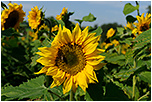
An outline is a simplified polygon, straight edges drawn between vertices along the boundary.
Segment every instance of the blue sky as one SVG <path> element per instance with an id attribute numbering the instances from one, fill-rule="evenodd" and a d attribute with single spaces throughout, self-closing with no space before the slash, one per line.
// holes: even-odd
<path id="1" fill-rule="evenodd" d="M 136 6 L 135 2 L 133 1 L 12 1 L 12 3 L 16 3 L 21 4 L 23 5 L 23 9 L 26 13 L 25 21 L 26 19 L 27 21 L 27 17 L 29 10 L 30 12 L 32 7 L 33 9 L 33 6 L 38 6 L 40 9 L 43 5 L 43 11 L 45 11 L 46 9 L 45 17 L 53 16 L 55 17 L 61 13 L 63 7 L 69 8 L 68 9 L 68 11 L 71 12 L 76 12 L 71 16 L 70 20 L 76 23 L 78 23 L 73 19 L 81 19 L 85 16 L 86 16 L 90 13 L 91 13 L 96 17 L 97 17 L 96 21 L 92 22 L 83 22 L 82 25 L 85 26 L 92 26 L 95 24 L 97 24 L 99 26 L 106 23 L 112 23 L 117 22 L 117 23 L 122 25 L 126 25 L 126 22 L 125 17 L 126 17 L 123 13 L 123 9 L 125 4 L 127 3 L 131 3 L 132 5 Z M 139 8 L 140 14 L 144 13 L 146 14 L 147 12 L 146 8 L 149 6 L 147 5 L 151 5 L 151 1 L 140 1 L 139 5 L 141 6 Z M 137 13 L 135 10 L 133 13 L 131 13 L 134 17 L 138 14 Z M 8 1 L 2 1 L 6 4 L 8 4 Z"/>

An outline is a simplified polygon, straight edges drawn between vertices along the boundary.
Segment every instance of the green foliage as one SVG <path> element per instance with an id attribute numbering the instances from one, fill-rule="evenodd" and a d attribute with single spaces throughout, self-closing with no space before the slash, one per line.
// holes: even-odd
<path id="1" fill-rule="evenodd" d="M 81 19 L 84 21 L 92 22 L 96 20 L 96 16 L 95 18 L 94 15 L 90 13 L 89 14 L 88 16 L 85 16 Z"/>
<path id="2" fill-rule="evenodd" d="M 105 50 L 105 52 L 100 54 L 106 57 L 101 63 L 107 63 L 99 70 L 95 71 L 97 78 L 99 82 L 88 84 L 88 87 L 85 93 L 79 85 L 76 92 L 72 94 L 69 92 L 63 95 L 63 84 L 57 87 L 49 88 L 53 81 L 52 76 L 40 75 L 33 74 L 39 71 L 44 66 L 36 61 L 40 56 L 36 53 L 39 47 L 51 47 L 51 44 L 58 32 L 58 28 L 56 31 L 51 31 L 52 27 L 56 25 L 63 27 L 64 26 L 72 32 L 76 24 L 70 21 L 70 17 L 75 13 L 73 12 L 68 12 L 63 15 L 61 20 L 56 20 L 53 16 L 51 17 L 45 18 L 45 12 L 43 12 L 43 19 L 40 24 L 38 28 L 45 23 L 50 30 L 47 30 L 43 28 L 39 30 L 37 29 L 32 30 L 29 26 L 28 22 L 25 21 L 21 23 L 19 28 L 17 31 L 13 28 L 6 29 L 1 31 L 1 100 L 4 101 L 69 101 L 72 97 L 74 101 L 140 101 L 151 101 L 151 28 L 145 31 L 140 34 L 132 34 L 132 30 L 121 26 L 116 23 L 103 24 L 103 25 L 98 27 L 97 25 L 93 26 L 95 27 L 89 26 L 89 34 L 96 33 L 95 37 L 96 36 L 101 36 L 98 48 L 101 48 Z M 128 3 L 124 6 L 123 12 L 126 16 L 126 21 L 132 23 L 136 21 L 138 22 L 136 18 L 128 14 L 136 10 L 139 14 L 139 5 L 136 1 L 137 6 L 133 6 L 132 4 Z M 81 30 L 85 29 L 81 25 L 83 21 L 88 22 L 92 22 L 96 20 L 96 17 L 91 13 L 88 15 L 83 17 L 82 20 L 76 18 L 75 21 L 79 21 Z M 107 39 L 106 34 L 111 27 L 116 30 L 113 36 Z M 103 42 L 111 45 L 106 48 L 101 46 Z M 3 9 L 8 7 L 1 1 L 1 6 Z M 120 43 L 118 44 L 112 43 L 115 39 Z M 34 34 L 32 36 L 31 32 Z"/>
<path id="3" fill-rule="evenodd" d="M 136 21 L 137 19 L 132 16 L 133 15 L 128 15 L 126 18 L 127 22 L 128 22 L 132 23 Z"/>
<path id="4" fill-rule="evenodd" d="M 46 93 L 44 92 L 48 89 L 44 86 L 44 76 L 40 76 L 35 79 L 29 80 L 27 81 L 29 82 L 24 82 L 24 83 L 20 85 L 15 87 L 10 86 L 8 87 L 4 87 L 6 88 L 2 89 L 1 93 L 2 97 L 4 94 L 7 98 L 4 100 L 11 100 L 16 99 L 20 100 L 24 98 L 28 98 L 35 99 L 40 97 Z"/>
<path id="5" fill-rule="evenodd" d="M 123 11 L 124 14 L 126 15 L 138 9 L 139 9 L 139 5 L 135 6 L 134 6 L 130 3 L 126 3 L 128 4 L 125 4 Z"/>

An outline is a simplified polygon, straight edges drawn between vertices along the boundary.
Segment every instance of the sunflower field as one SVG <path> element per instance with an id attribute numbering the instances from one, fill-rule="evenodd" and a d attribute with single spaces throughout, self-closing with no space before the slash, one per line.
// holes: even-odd
<path id="1" fill-rule="evenodd" d="M 92 22 L 96 20 L 96 17 L 91 13 L 85 16 L 81 19 L 74 19 L 78 23 L 74 23 L 69 19 L 75 12 L 69 12 L 67 8 L 64 7 L 59 15 L 54 15 L 55 19 L 47 18 L 45 16 L 45 12 L 43 9 L 36 6 L 32 8 L 28 15 L 25 15 L 23 8 L 24 5 L 15 3 L 10 3 L 7 5 L 1 1 L 1 79 L 1 100 L 4 101 L 150 101 L 151 99 L 151 13 L 147 13 L 145 17 L 143 12 L 139 12 L 139 4 L 136 0 L 136 6 L 134 6 L 130 3 L 125 4 L 123 10 L 123 14 L 126 15 L 126 26 L 122 27 L 118 27 L 115 29 L 111 27 L 104 35 L 101 27 L 95 28 L 91 26 L 84 27 L 80 24 L 84 22 Z M 137 12 L 137 16 L 128 15 L 133 12 Z M 24 16 L 28 16 L 28 21 L 24 21 Z"/>

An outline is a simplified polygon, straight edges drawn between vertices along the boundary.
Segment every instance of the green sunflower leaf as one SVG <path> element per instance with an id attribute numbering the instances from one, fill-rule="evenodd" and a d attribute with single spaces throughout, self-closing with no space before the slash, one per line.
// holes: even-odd
<path id="1" fill-rule="evenodd" d="M 58 24 L 60 25 L 61 23 L 62 30 L 64 25 L 65 27 L 65 22 L 64 24 L 63 20 L 57 20 Z"/>
<path id="2" fill-rule="evenodd" d="M 109 53 L 107 53 L 106 52 L 105 57 L 106 55 L 105 60 L 113 64 L 117 64 L 121 66 L 125 64 L 125 56 L 123 55 L 119 55 L 116 53 L 111 53 L 113 54 Z"/>
<path id="3" fill-rule="evenodd" d="M 129 101 L 128 97 L 126 96 L 128 95 L 124 95 L 126 94 L 122 91 L 124 90 L 122 90 L 117 86 L 111 82 L 109 84 L 108 82 L 106 86 L 106 90 L 105 97 L 102 99 L 105 101 Z"/>
<path id="4" fill-rule="evenodd" d="M 85 16 L 81 19 L 84 21 L 92 22 L 96 20 L 96 16 L 95 18 L 94 15 L 90 13 L 89 14 L 88 16 Z"/>
<path id="5" fill-rule="evenodd" d="M 102 27 L 98 27 L 97 29 L 91 32 L 92 33 L 96 33 L 95 37 L 96 36 L 102 35 L 100 34 L 103 32 L 101 28 Z"/>
<path id="6" fill-rule="evenodd" d="M 150 45 L 151 41 L 151 27 L 150 29 L 142 33 L 135 39 L 132 41 L 138 42 L 133 46 L 133 50 L 139 49 L 143 47 L 149 43 Z"/>
<path id="7" fill-rule="evenodd" d="M 3 37 L 7 36 L 5 37 L 16 36 L 22 36 L 17 32 L 16 32 L 14 28 L 11 28 L 1 31 L 1 37 L 5 36 Z"/>
<path id="8" fill-rule="evenodd" d="M 128 15 L 126 18 L 127 22 L 128 22 L 132 23 L 136 21 L 137 19 L 131 15 Z"/>
<path id="9" fill-rule="evenodd" d="M 133 91 L 133 87 L 129 86 L 126 86 L 124 87 L 123 88 L 124 93 L 128 96 L 129 99 L 133 98 L 132 97 Z M 139 97 L 140 96 L 139 91 L 137 87 L 135 87 L 135 99 L 133 100 L 137 100 Z"/>
<path id="10" fill-rule="evenodd" d="M 44 75 L 43 77 L 42 75 L 34 79 L 28 80 L 28 82 L 24 82 L 24 83 L 20 85 L 15 87 L 11 86 L 5 87 L 5 88 L 1 90 L 1 96 L 5 96 L 8 97 L 4 100 L 6 101 L 16 99 L 20 100 L 24 98 L 28 98 L 33 99 L 39 98 L 45 94 L 47 89 L 44 85 Z"/>
<path id="11" fill-rule="evenodd" d="M 145 82 L 149 82 L 147 83 L 151 84 L 151 72 L 147 71 L 146 71 L 144 72 L 143 72 L 138 75 L 140 79 L 144 81 Z"/>
<path id="12" fill-rule="evenodd" d="M 128 3 L 124 6 L 123 13 L 126 15 L 138 9 L 139 9 L 139 5 L 135 6 L 134 6 L 130 3 Z"/>

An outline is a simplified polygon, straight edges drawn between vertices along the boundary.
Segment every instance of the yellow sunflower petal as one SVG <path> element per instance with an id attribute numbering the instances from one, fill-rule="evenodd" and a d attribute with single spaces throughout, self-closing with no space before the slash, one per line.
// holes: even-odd
<path id="1" fill-rule="evenodd" d="M 82 31 L 82 35 L 81 38 L 80 38 L 78 43 L 81 45 L 86 39 L 88 35 L 88 26 Z"/>
<path id="2" fill-rule="evenodd" d="M 84 49 L 85 55 L 92 54 L 90 53 L 94 52 L 98 45 L 98 43 L 94 43 L 96 44 L 89 44 L 84 47 Z"/>
<path id="3" fill-rule="evenodd" d="M 97 38 L 99 37 L 93 37 L 89 39 L 88 39 L 84 42 L 82 46 L 84 47 L 90 43 L 94 43 L 97 42 Z"/>
<path id="4" fill-rule="evenodd" d="M 105 56 L 101 57 L 100 59 L 88 60 L 87 59 L 87 63 L 91 65 L 95 65 L 99 64 L 103 59 L 104 61 Z"/>
<path id="5" fill-rule="evenodd" d="M 76 45 L 78 42 L 76 42 L 80 39 L 81 35 L 81 30 L 78 23 L 77 23 L 75 28 L 74 29 L 72 33 L 73 39 L 72 39 L 74 43 L 75 41 Z"/>
<path id="6" fill-rule="evenodd" d="M 57 71 L 57 67 L 49 67 L 47 71 L 46 75 L 51 75 L 52 76 L 56 75 L 58 70 Z"/>
<path id="7" fill-rule="evenodd" d="M 97 82 L 98 82 L 95 72 L 93 71 L 93 67 L 92 66 L 87 64 L 85 69 L 88 76 L 90 80 L 95 80 Z M 94 82 L 95 81 L 93 81 L 93 82 Z"/>
<path id="8" fill-rule="evenodd" d="M 50 66 L 46 66 L 42 68 L 39 72 L 35 72 L 34 74 L 37 74 L 46 73 Z"/>
<path id="9" fill-rule="evenodd" d="M 56 75 L 53 76 L 54 79 L 63 79 L 61 78 L 65 77 L 65 72 L 63 72 L 63 71 L 58 69 L 58 73 L 57 71 Z"/>
<path id="10" fill-rule="evenodd" d="M 42 65 L 46 65 L 50 66 L 54 65 L 54 60 L 52 58 L 48 57 L 41 57 L 37 60 L 36 61 L 38 62 L 42 64 Z"/>
<path id="11" fill-rule="evenodd" d="M 72 76 L 68 78 L 67 78 L 64 83 L 63 86 L 63 94 L 64 94 L 70 91 L 72 87 L 72 80 L 73 80 Z"/>
<path id="12" fill-rule="evenodd" d="M 108 63 L 100 63 L 97 65 L 93 66 L 94 70 L 99 70 Z"/>
<path id="13" fill-rule="evenodd" d="M 65 77 L 61 79 L 54 79 L 50 87 L 51 88 L 56 87 L 54 86 L 59 86 L 64 82 L 65 78 Z"/>
<path id="14" fill-rule="evenodd" d="M 72 91 L 75 93 L 78 86 L 78 84 L 77 83 L 73 83 L 72 87 Z"/>
<path id="15" fill-rule="evenodd" d="M 71 31 L 68 29 L 64 27 L 66 26 L 63 26 L 63 34 L 64 38 L 67 42 L 67 43 L 71 42 L 72 34 L 71 36 Z"/>
<path id="16" fill-rule="evenodd" d="M 83 91 L 87 91 L 86 90 L 87 87 L 88 89 L 87 78 L 84 72 L 82 70 L 79 74 L 78 72 L 77 79 L 77 81 L 79 85 L 82 89 Z"/>

